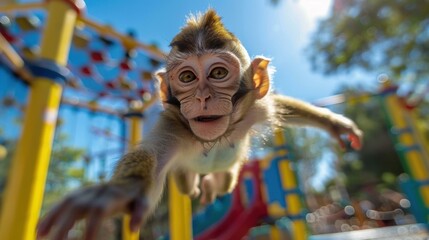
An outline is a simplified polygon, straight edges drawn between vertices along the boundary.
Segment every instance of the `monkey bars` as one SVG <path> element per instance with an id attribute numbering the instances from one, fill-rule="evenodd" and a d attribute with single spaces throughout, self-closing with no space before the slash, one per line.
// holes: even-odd
<path id="1" fill-rule="evenodd" d="M 18 144 L 6 190 L 0 221 L 0 239 L 10 239 L 31 240 L 35 239 L 36 227 L 42 202 L 45 182 L 47 174 L 52 143 L 62 91 L 61 76 L 54 70 L 65 66 L 67 61 L 69 48 L 78 12 L 67 2 L 60 0 L 52 0 L 47 3 L 48 18 L 41 46 L 40 57 L 49 63 L 49 67 L 40 67 L 39 71 L 33 72 L 35 78 L 31 86 L 30 99 L 28 105 L 28 110 L 25 116 L 23 127 L 22 136 Z"/>

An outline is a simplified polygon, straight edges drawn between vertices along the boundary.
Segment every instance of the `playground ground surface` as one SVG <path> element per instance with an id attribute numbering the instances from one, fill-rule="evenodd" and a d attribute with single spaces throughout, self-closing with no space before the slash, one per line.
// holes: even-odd
<path id="1" fill-rule="evenodd" d="M 422 224 L 409 224 L 411 225 L 406 225 L 387 227 L 372 229 L 359 230 L 347 232 L 330 234 L 325 234 L 312 236 L 308 239 L 313 240 L 371 240 L 375 239 L 380 240 L 429 240 L 429 229 L 428 225 Z"/>

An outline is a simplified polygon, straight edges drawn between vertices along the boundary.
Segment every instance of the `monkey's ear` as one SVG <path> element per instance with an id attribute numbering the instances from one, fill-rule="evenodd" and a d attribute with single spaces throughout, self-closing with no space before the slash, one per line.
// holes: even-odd
<path id="1" fill-rule="evenodd" d="M 270 75 L 268 65 L 270 61 L 270 60 L 264 57 L 256 57 L 252 62 L 251 64 L 253 72 L 253 83 L 255 88 L 256 94 L 256 98 L 260 99 L 264 97 L 268 92 L 270 87 Z"/>
<path id="2" fill-rule="evenodd" d="M 159 82 L 159 94 L 162 102 L 166 102 L 168 99 L 169 95 L 167 79 L 166 80 L 167 76 L 165 69 L 161 69 L 155 73 L 155 76 Z"/>

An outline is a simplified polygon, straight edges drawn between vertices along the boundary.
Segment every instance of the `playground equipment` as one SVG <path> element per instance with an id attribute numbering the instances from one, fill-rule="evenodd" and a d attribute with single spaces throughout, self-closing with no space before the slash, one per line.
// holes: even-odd
<path id="1" fill-rule="evenodd" d="M 156 100 L 156 95 L 152 94 L 150 89 L 145 89 L 142 81 L 134 81 L 134 86 L 127 77 L 131 75 L 133 61 L 137 61 L 132 54 L 138 49 L 143 50 L 152 65 L 148 67 L 134 78 L 144 78 L 146 82 L 150 80 L 150 74 L 154 66 L 162 62 L 163 54 L 155 48 L 138 42 L 130 36 L 120 34 L 109 27 L 100 25 L 84 17 L 83 13 L 85 6 L 83 1 L 54 0 L 38 3 L 0 6 L 0 13 L 10 13 L 1 15 L 0 38 L 0 52 L 2 56 L 2 61 L 16 74 L 30 85 L 30 95 L 22 131 L 22 136 L 18 145 L 7 186 L 3 206 L 0 221 L 0 239 L 34 239 L 36 225 L 43 196 L 43 192 L 60 101 L 62 97 L 70 93 L 64 89 L 74 92 L 91 92 L 94 103 L 107 96 L 111 97 L 120 96 L 131 102 L 135 99 L 143 100 L 143 106 L 139 110 L 143 111 Z M 80 64 L 69 61 L 69 50 L 72 43 L 84 49 L 82 33 L 95 35 L 108 46 L 119 42 L 125 50 L 124 58 L 119 63 L 120 71 L 117 78 L 105 84 L 105 79 L 95 78 L 98 74 L 93 65 L 85 65 L 80 67 L 80 72 L 75 71 L 72 66 Z M 24 34 L 42 34 L 39 52 L 35 51 L 35 46 L 27 47 Z M 106 58 L 102 51 L 94 51 L 89 48 L 84 48 L 90 54 L 92 62 L 100 65 L 105 63 Z M 36 15 L 30 15 L 22 12 L 35 9 L 44 10 L 42 14 L 46 19 L 45 24 L 41 24 L 42 20 Z M 93 80 L 109 91 L 97 91 Z M 13 20 L 8 23 L 11 13 L 21 12 Z M 129 93 L 126 97 L 121 96 L 126 88 Z M 75 29 L 77 25 L 85 26 L 84 30 Z"/>
<path id="2" fill-rule="evenodd" d="M 381 92 L 383 104 L 391 127 L 391 133 L 396 145 L 396 149 L 401 159 L 405 171 L 410 177 L 401 177 L 403 189 L 413 201 L 413 211 L 419 223 L 428 223 L 429 219 L 429 171 L 428 138 L 423 135 L 423 131 L 419 127 L 416 116 L 415 106 L 409 105 L 395 94 L 398 88 L 388 80 L 382 82 Z"/>
<path id="3" fill-rule="evenodd" d="M 418 223 L 427 224 L 429 219 L 429 152 L 429 138 L 424 134 L 428 132 L 425 128 L 428 124 L 418 119 L 419 111 L 419 104 L 424 96 L 425 92 L 411 93 L 407 96 L 399 96 L 398 93 L 399 86 L 392 83 L 386 75 L 383 75 L 379 78 L 380 82 L 380 88 L 378 92 L 372 93 L 365 93 L 358 96 L 354 96 L 350 98 L 342 94 L 329 97 L 317 102 L 320 105 L 331 105 L 345 102 L 349 103 L 362 102 L 376 99 L 382 104 L 385 115 L 390 128 L 390 134 L 396 150 L 400 157 L 401 163 L 406 174 L 399 176 L 399 182 L 403 191 L 411 201 L 411 210 Z"/>

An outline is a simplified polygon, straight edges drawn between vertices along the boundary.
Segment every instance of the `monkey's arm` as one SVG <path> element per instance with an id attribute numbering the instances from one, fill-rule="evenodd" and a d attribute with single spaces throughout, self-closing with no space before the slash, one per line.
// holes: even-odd
<path id="1" fill-rule="evenodd" d="M 334 113 L 328 109 L 315 106 L 306 102 L 286 96 L 275 95 L 273 96 L 277 117 L 281 120 L 281 124 L 288 125 L 313 126 L 326 130 L 333 137 L 337 140 L 342 148 L 345 148 L 345 143 L 341 136 L 344 135 L 348 135 L 348 137 L 351 142 L 351 146 L 355 149 L 360 149 L 363 135 L 362 132 L 353 121 L 339 114 Z"/>
<path id="2" fill-rule="evenodd" d="M 161 124 L 147 140 L 139 147 L 123 156 L 119 162 L 116 168 L 112 179 L 108 182 L 75 191 L 69 195 L 48 212 L 38 226 L 38 236 L 41 237 L 45 236 L 52 232 L 50 239 L 64 239 L 68 232 L 73 226 L 75 222 L 85 217 L 87 226 L 84 239 L 94 239 L 104 218 L 123 213 L 129 213 L 131 217 L 130 228 L 133 231 L 137 230 L 160 198 L 166 175 L 169 158 L 174 150 L 173 141 L 160 137 L 164 131 L 159 130 L 166 126 Z"/>
<path id="3" fill-rule="evenodd" d="M 114 177 L 110 182 L 104 183 L 79 190 L 72 193 L 60 202 L 52 209 L 48 213 L 38 225 L 38 237 L 42 237 L 47 235 L 51 232 L 52 239 L 64 239 L 67 235 L 68 231 L 72 228 L 75 222 L 83 218 L 87 219 L 87 225 L 84 239 L 95 239 L 97 233 L 103 219 L 121 213 L 129 213 L 131 217 L 130 229 L 136 231 L 142 222 L 147 209 L 147 194 L 150 188 L 153 184 L 152 172 L 156 160 L 142 149 L 138 149 L 125 155 L 119 163 Z M 141 171 L 143 167 L 147 167 L 148 169 Z"/>

